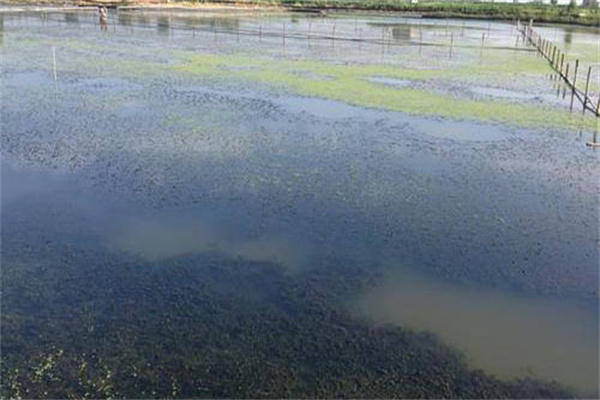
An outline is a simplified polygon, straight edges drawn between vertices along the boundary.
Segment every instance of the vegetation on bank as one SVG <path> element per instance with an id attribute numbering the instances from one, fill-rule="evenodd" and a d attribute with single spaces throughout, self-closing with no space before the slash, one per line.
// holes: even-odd
<path id="1" fill-rule="evenodd" d="M 227 3 L 244 4 L 249 3 L 260 6 L 280 6 L 292 9 L 326 9 L 337 10 L 341 9 L 354 10 L 368 10 L 418 13 L 428 17 L 447 18 L 472 18 L 491 19 L 514 20 L 518 19 L 525 20 L 533 19 L 537 22 L 565 23 L 592 26 L 600 26 L 600 13 L 596 2 L 592 7 L 583 8 L 572 5 L 551 5 L 530 3 L 526 4 L 474 2 L 468 1 L 453 2 L 433 1 L 427 1 L 414 4 L 404 0 L 254 0 L 250 1 L 228 0 L 196 0 L 202 3 Z"/>
<path id="2" fill-rule="evenodd" d="M 199 4 L 225 4 L 243 7 L 251 6 L 256 7 L 282 7 L 294 10 L 352 10 L 415 13 L 432 18 L 466 18 L 471 19 L 520 20 L 527 21 L 531 19 L 537 22 L 550 23 L 559 23 L 600 27 L 600 11 L 597 0 L 592 0 L 590 6 L 584 7 L 577 7 L 573 2 L 569 5 L 530 3 L 523 4 L 517 3 L 499 3 L 472 1 L 421 1 L 414 4 L 406 0 L 176 0 L 169 5 L 186 6 L 192 7 Z M 111 6 L 120 6 L 139 5 L 139 0 L 67 0 L 37 0 L 35 4 L 64 4 L 69 3 L 81 5 L 92 5 L 100 3 Z M 27 0 L 0 0 L 0 3 L 11 4 L 28 4 Z M 164 0 L 152 0 L 152 7 L 170 1 Z"/>

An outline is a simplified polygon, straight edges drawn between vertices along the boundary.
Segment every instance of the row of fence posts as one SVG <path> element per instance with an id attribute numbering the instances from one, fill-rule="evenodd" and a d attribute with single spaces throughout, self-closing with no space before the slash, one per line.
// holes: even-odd
<path id="1" fill-rule="evenodd" d="M 570 78 L 570 63 L 565 63 L 565 53 L 562 51 L 550 41 L 539 35 L 533 28 L 533 20 L 529 20 L 529 25 L 523 25 L 518 19 L 517 24 L 517 30 L 523 35 L 523 40 L 529 43 L 536 48 L 539 54 L 547 60 L 552 68 L 556 73 L 557 79 L 562 79 L 571 90 L 570 110 L 573 111 L 574 99 L 577 98 L 582 104 L 582 111 L 584 114 L 587 109 L 594 113 L 597 117 L 600 116 L 600 94 L 595 104 L 589 93 L 590 80 L 593 66 L 589 66 L 586 79 L 585 88 L 582 92 L 576 87 L 579 68 L 579 59 L 575 60 L 574 67 L 572 71 L 572 81 Z"/>

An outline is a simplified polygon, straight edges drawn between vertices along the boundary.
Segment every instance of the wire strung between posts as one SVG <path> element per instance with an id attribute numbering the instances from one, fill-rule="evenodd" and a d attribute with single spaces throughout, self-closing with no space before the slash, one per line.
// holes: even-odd
<path id="1" fill-rule="evenodd" d="M 342 36 L 323 33 L 319 34 L 314 29 L 305 33 L 299 32 L 285 33 L 285 39 L 307 40 L 311 41 L 315 40 L 345 42 L 354 42 L 380 46 L 389 46 L 402 47 L 407 45 L 416 46 L 447 48 L 451 46 L 455 49 L 479 49 L 481 45 L 473 44 L 465 44 L 429 42 L 420 40 L 405 40 L 395 43 L 385 39 L 377 38 L 365 38 L 362 34 L 358 36 Z M 259 26 L 258 29 L 220 29 L 214 26 L 210 27 L 191 27 L 173 24 L 169 24 L 169 30 L 176 32 L 189 32 L 194 36 L 200 32 L 210 33 L 214 35 L 229 35 L 265 38 L 273 38 L 282 39 L 282 30 L 266 30 Z M 500 50 L 509 51 L 532 52 L 537 50 L 522 47 L 502 46 L 494 46 L 486 45 L 486 50 Z M 125 25 L 129 27 L 150 29 L 154 27 L 148 23 L 132 23 Z M 109 24 L 120 24 L 119 19 L 113 16 L 109 16 L 108 21 Z M 59 23 L 68 23 L 70 22 L 58 19 L 48 18 L 48 20 Z M 83 22 L 79 22 L 83 25 L 95 26 L 93 23 Z"/>
<path id="2" fill-rule="evenodd" d="M 576 98 L 582 103 L 584 113 L 586 109 L 593 113 L 596 117 L 600 117 L 600 94 L 596 103 L 589 95 L 589 82 L 591 75 L 591 66 L 588 70 L 585 92 L 576 87 L 579 68 L 579 60 L 575 61 L 572 82 L 569 78 L 569 63 L 566 64 L 565 72 L 563 74 L 564 54 L 550 41 L 545 39 L 532 28 L 533 20 L 527 25 L 522 26 L 519 20 L 517 23 L 517 30 L 523 35 L 523 40 L 532 45 L 542 57 L 546 59 L 559 78 L 564 81 L 566 85 L 571 91 L 570 109 L 572 112 L 574 99 Z M 558 53 L 562 53 L 559 61 Z"/>

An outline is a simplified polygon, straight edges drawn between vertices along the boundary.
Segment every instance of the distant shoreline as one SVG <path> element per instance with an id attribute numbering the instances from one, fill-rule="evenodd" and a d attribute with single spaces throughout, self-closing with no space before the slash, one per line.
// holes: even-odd
<path id="1" fill-rule="evenodd" d="M 64 0 L 43 0 L 35 1 L 13 0 L 0 0 L 0 4 L 18 6 L 96 6 L 103 5 L 107 7 L 134 10 L 168 10 L 211 9 L 220 8 L 249 10 L 282 10 L 294 12 L 350 12 L 355 11 L 370 12 L 400 13 L 406 16 L 418 18 L 453 19 L 511 21 L 517 20 L 526 21 L 533 19 L 535 23 L 551 23 L 600 28 L 600 10 L 588 8 L 531 4 L 491 3 L 461 2 L 457 3 L 427 2 L 415 4 L 391 0 L 276 0 L 213 0 L 168 2 L 164 0 L 123 1 L 119 0 L 73 0 L 65 2 Z"/>

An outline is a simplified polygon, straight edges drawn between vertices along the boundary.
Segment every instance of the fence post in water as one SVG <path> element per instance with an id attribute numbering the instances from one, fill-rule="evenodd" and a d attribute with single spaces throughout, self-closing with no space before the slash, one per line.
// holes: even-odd
<path id="1" fill-rule="evenodd" d="M 331 39 L 334 43 L 335 41 L 335 21 L 333 24 L 333 28 L 331 32 Z"/>
<path id="2" fill-rule="evenodd" d="M 540 51 L 543 57 L 545 54 L 546 40 L 542 38 L 540 38 L 541 47 Z"/>
<path id="3" fill-rule="evenodd" d="M 283 45 L 285 48 L 285 44 L 286 28 L 285 23 L 283 23 L 282 38 Z"/>
<path id="4" fill-rule="evenodd" d="M 572 90 L 570 106 L 570 111 L 572 111 L 576 88 L 577 73 L 578 71 L 579 62 L 578 58 L 575 62 L 574 74 L 573 77 Z"/>
<path id="5" fill-rule="evenodd" d="M 363 34 L 363 28 L 359 28 L 359 52 L 363 51 L 362 50 Z"/>
<path id="6" fill-rule="evenodd" d="M 259 41 L 262 42 L 262 25 L 259 25 Z"/>
<path id="7" fill-rule="evenodd" d="M 548 43 L 546 39 L 543 39 L 543 55 L 546 55 L 547 51 L 547 45 Z"/>
<path id="8" fill-rule="evenodd" d="M 566 82 L 567 85 L 570 85 L 569 80 L 569 63 L 567 63 L 566 66 L 565 74 L 564 78 Z"/>
<path id="9" fill-rule="evenodd" d="M 561 53 L 560 70 L 561 76 L 563 72 L 564 57 L 564 53 L 562 51 Z"/>
<path id="10" fill-rule="evenodd" d="M 483 63 L 483 52 L 485 36 L 485 33 L 482 33 L 482 37 L 480 51 L 480 63 Z"/>
<path id="11" fill-rule="evenodd" d="M 583 109 L 582 113 L 585 113 L 585 111 L 588 99 L 589 83 L 591 75 L 592 67 L 593 66 L 589 66 L 587 75 L 585 89 L 583 101 Z"/>
<path id="12" fill-rule="evenodd" d="M 450 43 L 450 49 L 449 54 L 450 58 L 452 58 L 453 42 L 453 32 L 451 32 Z"/>
<path id="13" fill-rule="evenodd" d="M 54 81 L 57 81 L 57 72 L 56 57 L 55 48 L 56 47 L 52 46 L 53 65 L 53 69 Z"/>
<path id="14" fill-rule="evenodd" d="M 336 23 L 334 22 L 332 30 L 332 46 L 335 46 L 335 35 L 336 27 Z"/>

